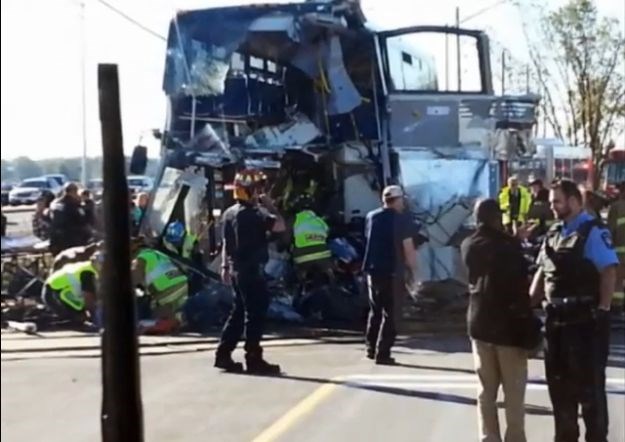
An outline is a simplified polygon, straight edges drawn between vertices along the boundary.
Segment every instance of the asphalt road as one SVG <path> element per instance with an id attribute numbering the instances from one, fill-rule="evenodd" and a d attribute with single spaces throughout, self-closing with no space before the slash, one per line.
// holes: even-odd
<path id="1" fill-rule="evenodd" d="M 184 346 L 186 351 L 174 354 L 173 345 L 165 345 L 161 351 L 142 356 L 141 364 L 146 441 L 350 441 L 477 441 L 475 396 L 476 384 L 468 342 L 464 336 L 423 335 L 402 341 L 396 352 L 400 367 L 380 367 L 363 358 L 362 344 L 356 342 L 300 340 L 273 341 L 266 351 L 268 359 L 281 363 L 286 373 L 282 377 L 268 378 L 220 373 L 211 367 L 214 344 Z M 8 335 L 3 334 L 1 414 L 1 435 L 8 441 L 36 441 L 63 442 L 99 440 L 100 386 L 100 361 L 94 353 L 29 352 L 6 353 Z M 547 442 L 554 436 L 551 409 L 546 390 L 542 360 L 531 360 L 527 402 L 527 441 Z M 625 339 L 621 331 L 614 335 L 609 370 L 610 442 L 625 441 Z M 20 337 L 27 343 L 42 338 Z"/>

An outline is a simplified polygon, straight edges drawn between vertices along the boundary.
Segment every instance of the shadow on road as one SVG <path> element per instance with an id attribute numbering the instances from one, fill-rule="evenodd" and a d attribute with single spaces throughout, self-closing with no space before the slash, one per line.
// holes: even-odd
<path id="1" fill-rule="evenodd" d="M 353 382 L 341 380 L 299 376 L 284 374 L 275 378 L 281 379 L 315 383 L 320 384 L 332 384 L 347 388 L 401 396 L 454 403 L 465 405 L 474 406 L 478 405 L 476 399 L 454 394 L 428 391 L 422 391 L 390 386 L 357 384 Z M 552 411 L 550 408 L 531 404 L 526 404 L 525 408 L 528 415 L 552 416 Z M 504 403 L 498 403 L 498 408 L 504 408 Z"/>

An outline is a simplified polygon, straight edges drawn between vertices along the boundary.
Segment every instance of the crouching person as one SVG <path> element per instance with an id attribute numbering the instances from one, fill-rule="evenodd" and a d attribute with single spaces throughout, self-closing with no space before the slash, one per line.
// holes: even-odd
<path id="1" fill-rule="evenodd" d="M 182 308 L 187 300 L 188 296 L 188 278 L 177 265 L 165 254 L 155 249 L 145 248 L 138 253 L 132 264 L 132 270 L 134 285 L 143 287 L 148 298 L 150 314 L 153 320 L 143 320 L 138 323 L 140 332 L 152 334 L 166 334 L 178 330 L 183 324 Z"/>
<path id="2" fill-rule="evenodd" d="M 62 320 L 69 320 L 73 326 L 90 326 L 101 327 L 101 320 L 97 306 L 97 275 L 99 266 L 97 266 L 98 254 L 92 260 L 66 264 L 51 274 L 46 280 L 42 293 L 42 302 Z"/>

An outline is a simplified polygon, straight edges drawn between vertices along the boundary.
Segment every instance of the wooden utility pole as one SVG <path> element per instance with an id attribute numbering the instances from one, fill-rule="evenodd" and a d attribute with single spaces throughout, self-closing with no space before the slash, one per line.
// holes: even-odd
<path id="1" fill-rule="evenodd" d="M 104 331 L 102 339 L 102 376 L 103 390 L 101 420 L 102 420 L 102 442 L 143 442 L 143 420 L 134 294 L 132 288 L 130 262 L 130 233 L 129 198 L 125 169 L 120 108 L 118 70 L 115 64 L 99 64 L 98 69 L 99 102 L 103 152 L 103 198 L 105 243 L 104 260 L 101 278 L 101 289 L 104 311 Z"/>

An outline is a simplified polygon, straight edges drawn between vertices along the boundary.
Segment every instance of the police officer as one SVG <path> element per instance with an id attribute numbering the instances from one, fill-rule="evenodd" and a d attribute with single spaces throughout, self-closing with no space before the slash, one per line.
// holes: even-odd
<path id="1" fill-rule="evenodd" d="M 248 373 L 263 374 L 280 374 L 280 365 L 269 364 L 263 359 L 261 341 L 266 313 L 269 303 L 269 297 L 263 272 L 264 266 L 268 259 L 268 237 L 271 232 L 279 233 L 286 231 L 284 221 L 269 197 L 259 192 L 259 186 L 264 176 L 257 171 L 248 169 L 240 172 L 236 175 L 233 187 L 236 203 L 223 213 L 223 242 L 222 281 L 227 284 L 232 284 L 234 291 L 234 304 L 230 315 L 223 328 L 221 340 L 216 352 L 215 367 L 234 372 L 243 371 L 243 365 L 233 361 L 231 355 L 245 330 L 246 369 Z"/>
<path id="2" fill-rule="evenodd" d="M 579 433 L 577 418 L 579 405 L 581 405 L 586 431 L 586 442 L 607 442 L 608 414 L 605 387 L 605 375 L 609 346 L 609 313 L 615 282 L 615 271 L 618 260 L 611 242 L 610 233 L 601 222 L 583 210 L 582 194 L 573 181 L 564 180 L 553 183 L 550 194 L 551 207 L 558 221 L 550 229 L 542 245 L 538 260 L 539 267 L 531 287 L 532 298 L 536 304 L 542 299 L 543 293 L 546 298 L 546 329 L 547 347 L 545 353 L 545 367 L 550 397 L 553 405 L 556 442 L 578 441 Z"/>

